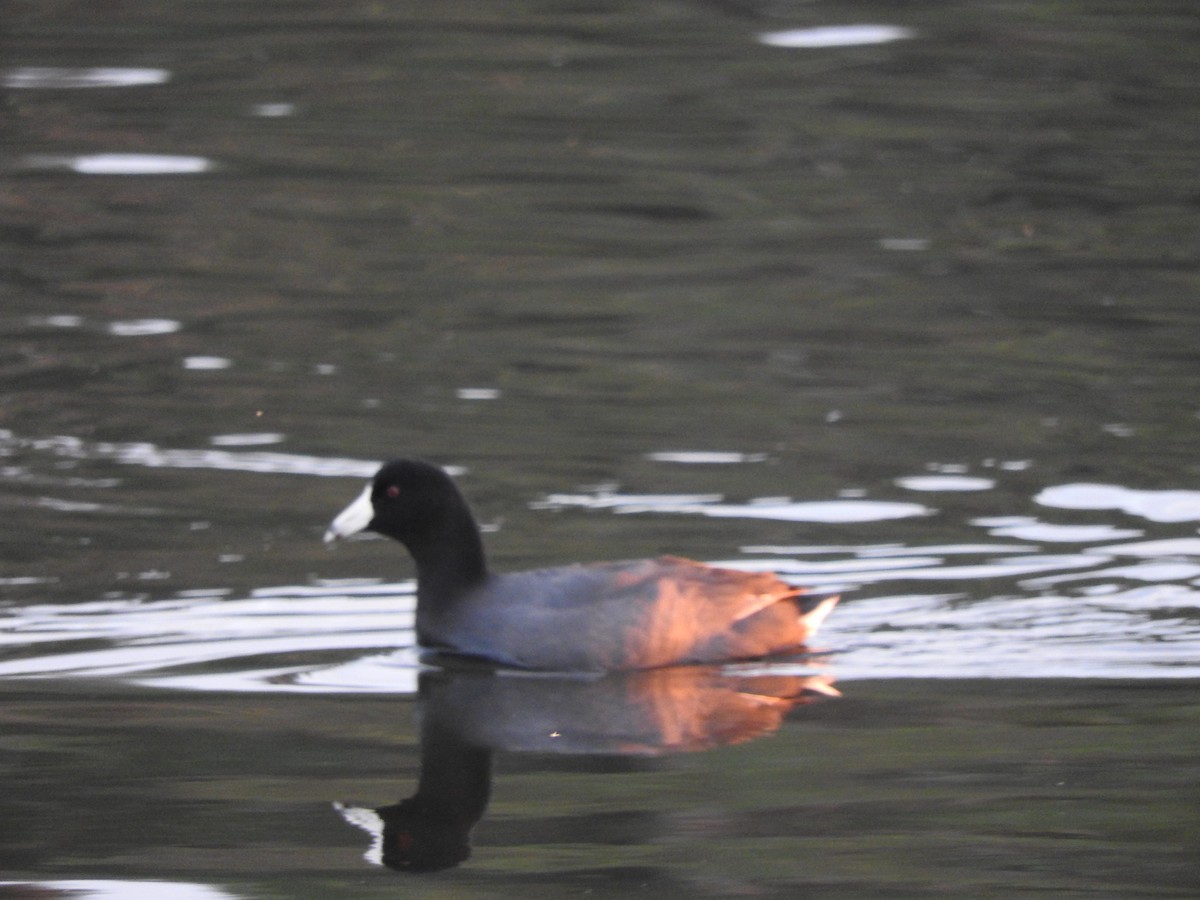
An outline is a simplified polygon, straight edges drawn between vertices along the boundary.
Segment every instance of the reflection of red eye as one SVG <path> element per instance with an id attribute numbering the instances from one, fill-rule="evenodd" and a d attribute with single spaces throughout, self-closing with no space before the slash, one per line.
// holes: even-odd
<path id="1" fill-rule="evenodd" d="M 393 499 L 398 497 L 400 493 L 400 489 L 396 485 L 392 485 L 387 488 L 385 492 L 388 497 Z"/>

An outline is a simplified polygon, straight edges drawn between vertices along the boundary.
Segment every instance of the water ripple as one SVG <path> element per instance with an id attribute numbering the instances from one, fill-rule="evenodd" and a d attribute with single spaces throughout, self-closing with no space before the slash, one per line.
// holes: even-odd
<path id="1" fill-rule="evenodd" d="M 621 514 L 690 514 L 723 518 L 750 518 L 802 522 L 845 523 L 879 521 L 930 515 L 935 511 L 921 504 L 860 499 L 842 499 L 822 501 L 794 501 L 789 498 L 762 498 L 739 504 L 725 503 L 721 494 L 659 495 L 618 494 L 601 490 L 593 493 L 579 494 L 550 494 L 531 505 L 536 509 L 608 509 Z"/>
<path id="2" fill-rule="evenodd" d="M 12 888 L 11 897 L 69 897 L 81 900 L 232 900 L 239 896 L 207 885 L 192 883 L 161 881 L 78 879 L 62 880 L 24 881 L 0 881 L 1 894 L 10 895 L 8 888 Z"/>
<path id="3" fill-rule="evenodd" d="M 170 80 L 171 74 L 168 70 L 156 68 L 106 67 L 85 68 L 79 67 L 18 67 L 0 73 L 0 86 L 11 89 L 78 89 L 132 87 L 164 84 Z"/>
<path id="4" fill-rule="evenodd" d="M 34 170 L 62 170 L 84 175 L 105 175 L 128 176 L 151 175 L 185 175 L 209 172 L 216 168 L 216 164 L 206 157 L 181 155 L 138 153 L 101 153 L 81 155 L 42 154 L 29 154 L 22 158 L 21 166 Z"/>
<path id="5" fill-rule="evenodd" d="M 1200 491 L 1188 490 L 1138 490 L 1115 485 L 1079 483 L 1047 487 L 1036 496 L 1036 501 L 1045 506 L 1074 510 L 1116 510 L 1154 522 L 1165 523 L 1200 521 Z"/>
<path id="6" fill-rule="evenodd" d="M 417 669 L 413 628 L 415 601 L 412 583 L 391 585 L 278 587 L 238 599 L 181 596 L 159 601 L 120 598 L 83 603 L 34 605 L 0 611 L 0 651 L 8 651 L 0 661 L 0 677 L 107 677 L 154 684 L 224 690 L 412 692 Z M 376 675 L 373 664 L 365 667 L 372 677 L 363 677 L 364 661 L 399 651 L 405 663 L 399 670 L 383 662 L 386 678 Z"/>
<path id="7" fill-rule="evenodd" d="M 812 49 L 859 46 L 886 43 L 915 37 L 915 31 L 901 26 L 882 24 L 853 24 L 855 25 L 827 26 L 767 32 L 758 35 L 758 40 L 766 46 L 799 49 Z"/>
<path id="8" fill-rule="evenodd" d="M 107 442 L 88 442 L 68 436 L 34 439 L 22 438 L 9 431 L 0 430 L 0 456 L 8 455 L 19 449 L 31 449 L 64 458 L 113 460 L 117 463 L 155 468 L 202 469 L 278 474 L 289 474 L 328 477 L 346 477 L 371 478 L 381 463 L 377 460 L 366 460 L 261 451 L 235 451 L 207 448 L 163 448 L 148 442 L 111 443 Z"/>
<path id="9" fill-rule="evenodd" d="M 846 599 L 822 632 L 822 647 L 832 651 L 826 664 L 839 680 L 890 677 L 1200 677 L 1200 660 L 1194 651 L 1200 634 L 1200 562 L 1145 558 L 1132 565 L 1112 565 L 1120 548 L 1087 548 L 1076 554 L 1021 553 L 1021 545 L 941 547 L 808 548 L 809 553 L 719 563 L 744 569 L 777 571 L 787 580 L 819 590 L 842 590 Z M 421 665 L 414 632 L 414 585 L 348 581 L 264 588 L 239 599 L 196 590 L 158 601 L 114 597 L 85 603 L 33 605 L 0 610 L 0 677 L 105 677 L 176 689 L 322 693 L 410 693 Z M 920 584 L 986 585 L 990 596 L 920 591 Z M 906 586 L 902 592 L 867 595 L 889 585 Z M 1171 551 L 1193 546 L 1167 540 L 1161 546 Z M 1126 545 L 1135 554 L 1150 554 L 1151 546 Z"/>
<path id="10" fill-rule="evenodd" d="M 778 573 L 788 581 L 818 591 L 841 592 L 845 600 L 821 634 L 837 679 L 909 677 L 1200 677 L 1200 539 L 1191 523 L 1200 518 L 1200 491 L 1137 491 L 1110 485 L 1065 485 L 1043 488 L 1035 496 L 1045 515 L 972 517 L 977 501 L 955 510 L 953 480 L 944 513 L 916 504 L 854 496 L 816 502 L 767 497 L 736 504 L 719 494 L 636 494 L 601 488 L 575 494 L 551 494 L 529 505 L 535 510 L 585 509 L 604 514 L 660 514 L 755 518 L 824 524 L 936 516 L 940 534 L 955 528 L 964 541 L 751 545 L 719 565 Z M 410 692 L 420 665 L 413 629 L 414 585 L 342 580 L 266 586 L 243 597 L 226 588 L 183 590 L 165 598 L 111 596 L 87 602 L 0 607 L 0 678 L 114 678 L 159 686 L 224 691 L 313 692 Z M 235 448 L 284 435 L 229 433 L 210 437 L 216 447 L 169 449 L 149 443 L 91 442 L 63 436 L 31 440 L 0 430 L 0 458 L 43 453 L 57 470 L 76 460 L 104 460 L 150 468 L 183 468 L 367 478 L 378 462 Z M 18 499 L 23 508 L 62 512 L 154 514 L 156 510 L 44 495 Z M 4 476 L 22 485 L 50 487 L 50 478 L 13 463 Z M 1114 510 L 1139 517 L 1145 530 L 1103 520 Z M 41 577 L 12 571 L 1 584 L 29 587 Z M 112 487 L 113 479 L 74 479 L 82 486 Z M 1070 511 L 1068 521 L 1054 521 L 1058 509 Z M 941 469 L 936 478 L 966 474 Z M 147 582 L 159 574 L 149 570 L 138 577 Z"/>
<path id="11" fill-rule="evenodd" d="M 1196 647 L 1200 636 L 1200 592 L 1178 585 L 1163 585 L 1150 590 L 1135 588 L 1093 598 L 1055 594 L 964 602 L 953 595 L 907 595 L 876 598 L 838 610 L 837 636 L 844 643 L 833 667 L 840 680 L 880 676 L 886 671 L 893 677 L 1014 677 L 1193 678 L 1200 676 Z"/>

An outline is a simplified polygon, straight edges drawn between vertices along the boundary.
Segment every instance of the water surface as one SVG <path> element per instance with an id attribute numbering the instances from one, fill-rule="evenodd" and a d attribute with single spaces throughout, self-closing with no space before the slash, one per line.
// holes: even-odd
<path id="1" fill-rule="evenodd" d="M 1200 321 L 1197 316 L 1197 21 L 1190 4 L 917 4 L 635 3 L 341 7 L 134 3 L 14 9 L 0 75 L 8 116 L 0 151 L 0 504 L 1 770 L 0 880 L 95 896 L 368 896 L 421 887 L 478 896 L 653 891 L 656 896 L 1194 896 L 1198 885 L 1195 753 L 1200 622 Z M 410 566 L 396 547 L 368 540 L 326 551 L 319 535 L 382 458 L 418 455 L 453 468 L 478 512 L 497 569 L 669 552 L 759 570 L 845 596 L 813 657 L 737 677 L 830 678 L 845 695 L 795 708 L 761 739 L 702 752 L 637 756 L 496 751 L 492 795 L 467 862 L 418 886 L 366 860 L 372 837 L 339 811 L 385 806 L 413 793 L 420 768 Z"/>

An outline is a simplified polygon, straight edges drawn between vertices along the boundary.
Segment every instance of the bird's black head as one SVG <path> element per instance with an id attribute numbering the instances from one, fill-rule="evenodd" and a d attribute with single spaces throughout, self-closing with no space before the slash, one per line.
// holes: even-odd
<path id="1" fill-rule="evenodd" d="M 370 501 L 373 513 L 367 528 L 410 545 L 442 533 L 449 521 L 461 520 L 464 516 L 473 523 L 465 502 L 451 478 L 442 468 L 419 460 L 399 459 L 385 464 L 375 476 L 370 489 Z"/>
<path id="2" fill-rule="evenodd" d="M 466 584 L 482 578 L 486 570 L 479 531 L 468 505 L 445 469 L 420 460 L 398 459 L 385 464 L 378 472 L 367 489 L 334 519 L 324 537 L 327 542 L 368 530 L 393 538 L 407 547 L 425 576 L 446 583 Z"/>

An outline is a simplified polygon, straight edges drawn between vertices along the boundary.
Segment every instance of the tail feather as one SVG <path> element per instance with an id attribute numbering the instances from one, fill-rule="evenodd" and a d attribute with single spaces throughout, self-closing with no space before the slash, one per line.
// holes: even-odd
<path id="1" fill-rule="evenodd" d="M 810 640 L 814 637 L 826 618 L 832 611 L 840 599 L 840 595 L 835 595 L 823 599 L 813 608 L 802 613 L 799 620 L 806 630 L 806 640 Z"/>

